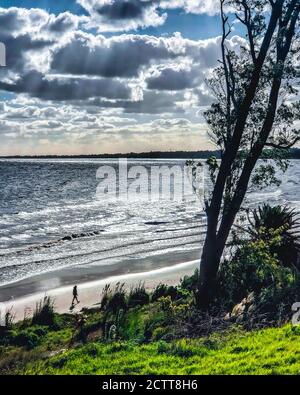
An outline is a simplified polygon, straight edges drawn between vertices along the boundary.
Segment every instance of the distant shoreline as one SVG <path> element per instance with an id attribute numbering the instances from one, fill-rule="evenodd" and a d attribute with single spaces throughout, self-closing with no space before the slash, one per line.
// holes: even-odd
<path id="1" fill-rule="evenodd" d="M 201 151 L 154 151 L 137 153 L 135 152 L 110 154 L 106 153 L 102 154 L 93 154 L 71 155 L 20 155 L 0 156 L 0 159 L 116 159 L 120 158 L 137 159 L 206 159 L 212 156 L 214 156 L 220 160 L 221 154 L 219 150 L 203 150 Z M 300 159 L 300 148 L 293 148 L 289 150 L 289 159 Z"/>
<path id="2" fill-rule="evenodd" d="M 137 153 L 133 152 L 129 153 L 102 154 L 72 155 L 27 155 L 5 156 L 0 156 L 0 159 L 116 159 L 120 158 L 137 159 L 198 159 L 205 159 L 211 156 L 221 157 L 219 151 L 208 151 L 177 151 L 163 152 L 157 151 Z"/>

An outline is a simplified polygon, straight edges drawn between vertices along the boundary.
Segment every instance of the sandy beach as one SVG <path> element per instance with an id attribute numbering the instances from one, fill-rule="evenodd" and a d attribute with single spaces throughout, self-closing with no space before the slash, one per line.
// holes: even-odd
<path id="1" fill-rule="evenodd" d="M 145 283 L 146 289 L 151 290 L 160 283 L 171 285 L 177 285 L 181 279 L 186 275 L 191 275 L 197 267 L 199 260 L 193 260 L 171 266 L 164 267 L 146 272 L 125 274 L 121 274 L 97 280 L 78 283 L 79 298 L 80 302 L 73 310 L 70 310 L 72 298 L 72 285 L 67 285 L 51 289 L 48 291 L 33 293 L 27 296 L 21 296 L 1 303 L 1 309 L 6 311 L 11 310 L 16 321 L 23 319 L 25 314 L 29 317 L 33 312 L 37 303 L 47 295 L 53 298 L 55 305 L 55 310 L 59 313 L 66 313 L 70 312 L 77 313 L 83 308 L 89 308 L 97 306 L 101 299 L 102 290 L 106 284 L 114 285 L 119 282 L 124 282 L 127 289 L 140 282 Z"/>

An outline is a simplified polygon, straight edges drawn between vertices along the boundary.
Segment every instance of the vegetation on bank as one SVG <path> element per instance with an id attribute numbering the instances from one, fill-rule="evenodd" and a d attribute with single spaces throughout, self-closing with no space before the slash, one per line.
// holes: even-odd
<path id="1" fill-rule="evenodd" d="M 174 373 L 181 374 L 265 374 L 300 373 L 300 328 L 291 325 L 292 313 L 291 306 L 300 299 L 300 279 L 298 273 L 298 236 L 295 230 L 297 219 L 295 213 L 286 207 L 271 207 L 266 205 L 250 213 L 243 233 L 238 230 L 231 243 L 231 257 L 223 265 L 218 276 L 215 299 L 207 310 L 200 310 L 196 303 L 197 297 L 198 271 L 192 277 L 184 277 L 177 287 L 160 284 L 150 295 L 141 283 L 127 292 L 123 284 L 118 284 L 114 287 L 107 285 L 96 307 L 77 314 L 57 315 L 52 299 L 46 298 L 37 305 L 32 318 L 25 317 L 22 322 L 13 323 L 13 312 L 8 311 L 5 316 L 5 325 L 0 328 L 0 374 L 103 374 L 107 373 L 158 374 Z"/>
<path id="2" fill-rule="evenodd" d="M 139 345 L 134 342 L 115 342 L 106 344 L 94 342 L 68 350 L 60 350 L 55 356 L 34 358 L 38 354 L 33 354 L 33 360 L 17 367 L 16 372 L 20 374 L 76 374 L 80 375 L 87 374 L 182 374 L 300 374 L 300 330 L 286 326 L 279 329 L 272 328 L 248 333 L 237 329 L 225 334 L 218 334 L 208 338 L 194 339 L 183 339 L 169 342 L 163 341 L 154 342 L 149 344 Z"/>

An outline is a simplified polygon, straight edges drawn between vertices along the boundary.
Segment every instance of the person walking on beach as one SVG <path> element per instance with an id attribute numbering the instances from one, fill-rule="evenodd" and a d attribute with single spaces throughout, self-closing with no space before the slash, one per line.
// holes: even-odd
<path id="1" fill-rule="evenodd" d="M 76 300 L 77 304 L 81 302 L 78 300 L 78 292 L 77 285 L 75 285 L 73 289 L 73 296 L 72 305 L 76 304 L 74 303 Z"/>

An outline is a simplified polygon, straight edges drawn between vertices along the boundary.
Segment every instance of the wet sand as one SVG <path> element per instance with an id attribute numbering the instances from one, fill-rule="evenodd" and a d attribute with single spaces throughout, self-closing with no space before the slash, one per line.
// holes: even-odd
<path id="1" fill-rule="evenodd" d="M 128 288 L 141 282 L 145 283 L 146 288 L 150 290 L 160 283 L 164 283 L 170 285 L 177 285 L 181 279 L 186 275 L 191 275 L 199 264 L 198 253 L 194 251 L 175 254 L 166 254 L 159 256 L 151 257 L 147 259 L 147 271 L 139 272 L 140 261 L 136 259 L 128 259 L 116 265 L 111 266 L 76 267 L 48 273 L 37 276 L 15 283 L 0 287 L 0 309 L 12 309 L 14 315 L 16 320 L 21 320 L 25 315 L 31 315 L 36 305 L 45 295 L 50 296 L 54 299 L 56 312 L 63 313 L 71 312 L 70 307 L 72 299 L 72 289 L 75 283 L 78 287 L 80 304 L 73 309 L 73 314 L 79 311 L 84 307 L 94 307 L 98 305 L 101 299 L 102 290 L 107 283 L 113 285 L 119 282 L 124 282 L 126 287 Z"/>

